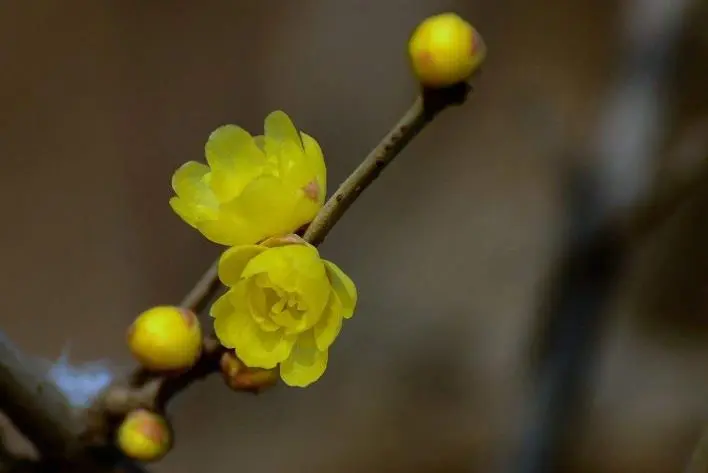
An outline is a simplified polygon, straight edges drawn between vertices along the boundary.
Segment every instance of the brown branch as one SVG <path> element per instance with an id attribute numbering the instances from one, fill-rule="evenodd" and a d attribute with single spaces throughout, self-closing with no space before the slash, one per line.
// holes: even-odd
<path id="1" fill-rule="evenodd" d="M 306 231 L 303 238 L 316 246 L 322 243 L 329 232 L 341 217 L 361 194 L 381 173 L 395 158 L 405 146 L 409 144 L 440 112 L 452 105 L 459 105 L 464 103 L 471 89 L 467 83 L 461 83 L 445 89 L 424 89 L 421 95 L 393 128 L 340 186 L 334 195 L 330 198 Z"/>
<path id="2" fill-rule="evenodd" d="M 76 436 L 79 431 L 76 416 L 64 395 L 35 365 L 34 361 L 23 356 L 20 352 L 4 334 L 0 332 L 0 407 L 21 433 L 27 437 L 44 456 L 64 457 L 73 455 L 77 450 Z"/>
<path id="3" fill-rule="evenodd" d="M 190 384 L 212 372 L 216 371 L 220 354 L 223 350 L 214 337 L 206 337 L 203 354 L 197 365 L 180 377 L 170 377 L 149 375 L 142 369 L 136 370 L 131 379 L 143 379 L 141 385 L 115 386 L 111 388 L 95 407 L 89 410 L 83 432 L 80 427 L 80 419 L 63 394 L 37 369 L 32 360 L 26 359 L 4 334 L 0 333 L 0 407 L 17 428 L 32 442 L 41 454 L 40 461 L 21 460 L 12 463 L 2 462 L 0 471 L 24 472 L 35 471 L 47 471 L 65 466 L 72 461 L 90 471 L 112 471 L 116 469 L 112 458 L 105 460 L 84 455 L 83 447 L 85 443 L 92 445 L 105 445 L 115 421 L 134 408 L 141 407 L 162 409 L 168 400 Z M 220 289 L 215 263 L 208 269 L 182 301 L 182 306 L 200 312 L 214 297 Z M 123 465 L 123 470 L 145 473 L 141 467 L 131 462 Z"/>
<path id="4" fill-rule="evenodd" d="M 701 434 L 701 436 L 693 450 L 691 457 L 686 467 L 683 471 L 683 473 L 708 473 L 708 429 L 705 429 Z"/>
<path id="5" fill-rule="evenodd" d="M 218 261 L 215 261 L 201 277 L 181 302 L 181 307 L 188 308 L 196 313 L 200 313 L 207 308 L 208 303 L 217 293 L 221 287 L 218 277 Z"/>

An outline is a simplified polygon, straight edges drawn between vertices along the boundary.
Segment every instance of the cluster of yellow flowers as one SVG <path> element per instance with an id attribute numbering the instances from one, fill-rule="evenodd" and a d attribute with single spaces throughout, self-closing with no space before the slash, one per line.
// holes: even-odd
<path id="1" fill-rule="evenodd" d="M 299 232 L 315 218 L 324 205 L 327 186 L 326 167 L 322 150 L 315 138 L 298 130 L 285 112 L 276 111 L 266 116 L 263 135 L 253 136 L 241 127 L 225 124 L 211 133 L 205 146 L 206 164 L 190 161 L 178 168 L 171 179 L 175 195 L 169 202 L 176 215 L 210 241 L 227 247 L 218 261 L 218 278 L 229 289 L 210 307 L 216 338 L 228 350 L 220 359 L 220 369 L 228 386 L 241 390 L 257 390 L 275 383 L 279 377 L 288 386 L 305 387 L 317 381 L 326 370 L 329 350 L 340 332 L 344 319 L 352 318 L 357 302 L 357 290 L 352 280 L 334 263 L 321 258 L 316 248 L 301 237 Z M 419 83 L 425 88 L 443 88 L 465 81 L 478 68 L 486 53 L 482 40 L 471 25 L 455 14 L 447 13 L 428 18 L 419 25 L 410 38 L 408 50 L 412 68 Z M 203 347 L 203 334 L 198 318 L 192 311 L 173 306 L 158 306 L 143 312 L 128 330 L 128 344 L 134 356 L 148 370 L 179 374 L 198 363 Z M 160 415 L 144 410 L 136 410 L 126 417 L 117 432 L 117 445 L 130 457 L 145 461 L 155 460 L 165 454 L 171 442 L 169 426 Z"/>
<path id="2" fill-rule="evenodd" d="M 319 379 L 327 366 L 328 350 L 339 333 L 343 318 L 352 317 L 357 299 L 357 292 L 352 280 L 333 263 L 321 259 L 317 249 L 295 234 L 298 229 L 312 221 L 324 203 L 326 188 L 326 167 L 320 146 L 314 138 L 297 130 L 288 116 L 280 110 L 266 116 L 263 135 L 254 137 L 240 127 L 228 125 L 219 128 L 211 134 L 205 148 L 208 166 L 190 161 L 177 170 L 172 181 L 176 195 L 169 203 L 179 216 L 213 242 L 230 246 L 219 260 L 219 278 L 229 289 L 211 308 L 216 335 L 225 347 L 234 349 L 239 359 L 249 368 L 278 369 L 286 385 L 304 387 Z"/>

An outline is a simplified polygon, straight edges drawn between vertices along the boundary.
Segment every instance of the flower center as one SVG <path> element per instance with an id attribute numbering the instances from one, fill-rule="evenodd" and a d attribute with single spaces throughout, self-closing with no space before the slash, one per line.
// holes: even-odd
<path id="1" fill-rule="evenodd" d="M 276 324 L 285 328 L 296 329 L 302 322 L 306 307 L 296 294 L 290 293 L 276 287 L 264 288 L 266 298 L 266 307 L 269 307 L 269 318 Z"/>
<path id="2" fill-rule="evenodd" d="M 268 326 L 272 326 L 272 330 L 278 327 L 285 329 L 288 333 L 297 333 L 304 330 L 307 323 L 305 316 L 308 308 L 302 299 L 299 294 L 285 290 L 272 283 L 270 279 L 267 275 L 263 274 L 256 277 L 256 285 L 259 289 L 260 297 L 258 297 L 261 303 L 256 305 L 260 308 L 259 314 L 254 314 L 256 318 L 261 320 L 260 324 L 264 327 Z"/>

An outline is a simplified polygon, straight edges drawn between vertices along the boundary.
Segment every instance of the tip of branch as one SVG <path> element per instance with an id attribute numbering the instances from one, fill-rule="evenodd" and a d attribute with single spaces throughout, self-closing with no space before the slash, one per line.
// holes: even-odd
<path id="1" fill-rule="evenodd" d="M 473 90 L 471 85 L 466 82 L 461 82 L 447 87 L 439 88 L 435 88 L 423 87 L 422 91 L 423 105 L 424 110 L 427 115 L 433 116 L 450 106 L 458 106 L 464 104 L 470 92 Z"/>

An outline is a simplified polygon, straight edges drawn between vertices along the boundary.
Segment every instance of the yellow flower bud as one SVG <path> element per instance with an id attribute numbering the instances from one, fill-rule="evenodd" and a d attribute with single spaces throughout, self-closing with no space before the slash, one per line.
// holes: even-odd
<path id="1" fill-rule="evenodd" d="M 128 330 L 127 342 L 134 357 L 147 369 L 158 371 L 167 371 L 187 369 L 197 361 L 201 353 L 202 335 L 200 324 L 195 314 L 191 310 L 168 306 L 159 306 L 150 309 L 140 314 Z"/>
<path id="2" fill-rule="evenodd" d="M 169 451 L 171 440 L 170 430 L 165 419 L 157 414 L 144 409 L 138 409 L 128 414 L 118 429 L 116 439 L 117 445 L 125 455 L 133 459 L 144 462 L 152 462 L 160 459 Z"/>
<path id="3" fill-rule="evenodd" d="M 277 383 L 279 375 L 276 369 L 267 370 L 269 369 L 250 368 L 245 366 L 232 351 L 227 351 L 222 356 L 220 363 L 221 372 L 225 382 L 232 390 L 242 391 L 259 392 Z"/>
<path id="4" fill-rule="evenodd" d="M 235 355 L 234 351 L 228 351 L 222 354 L 220 361 L 220 369 L 223 376 L 226 382 L 231 386 L 233 380 L 240 371 L 246 367 L 243 364 Z"/>
<path id="5" fill-rule="evenodd" d="M 486 48 L 481 37 L 469 23 L 454 13 L 444 13 L 427 18 L 414 31 L 409 41 L 408 50 L 414 72 L 422 85 L 429 87 L 436 88 L 449 86 L 467 80 L 472 74 L 480 66 L 486 55 Z"/>

